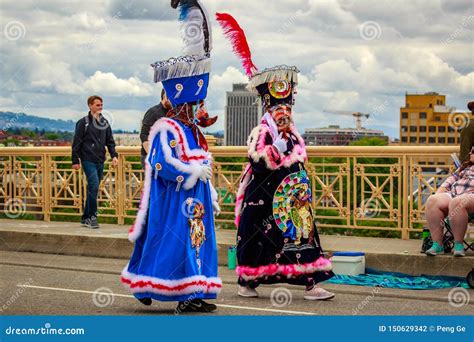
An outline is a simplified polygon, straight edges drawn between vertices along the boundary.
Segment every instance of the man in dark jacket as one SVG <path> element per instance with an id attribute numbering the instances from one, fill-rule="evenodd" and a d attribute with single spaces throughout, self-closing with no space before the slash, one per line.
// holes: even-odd
<path id="1" fill-rule="evenodd" d="M 460 159 L 461 163 L 468 159 L 471 149 L 474 145 L 474 120 L 471 119 L 468 125 L 461 131 L 460 140 L 461 144 L 460 149 Z M 471 112 L 471 116 L 474 115 L 474 102 L 468 102 L 468 108 Z"/>
<path id="2" fill-rule="evenodd" d="M 95 95 L 89 97 L 87 101 L 90 110 L 88 115 L 79 120 L 76 124 L 74 137 L 72 147 L 72 159 L 73 169 L 78 170 L 82 166 L 87 179 L 87 197 L 81 221 L 81 225 L 94 229 L 99 228 L 97 220 L 97 201 L 99 185 L 103 175 L 104 164 L 106 157 L 106 146 L 112 158 L 112 164 L 115 168 L 118 164 L 118 155 L 115 149 L 115 144 L 110 125 L 102 114 L 103 101 L 101 97 Z"/>
<path id="3" fill-rule="evenodd" d="M 161 93 L 161 101 L 159 104 L 148 109 L 144 116 L 141 127 L 140 138 L 142 143 L 141 154 L 141 160 L 142 168 L 145 169 L 145 160 L 149 150 L 149 143 L 148 138 L 151 128 L 156 121 L 161 118 L 165 117 L 168 111 L 172 108 L 171 104 L 166 95 L 164 88 Z"/>

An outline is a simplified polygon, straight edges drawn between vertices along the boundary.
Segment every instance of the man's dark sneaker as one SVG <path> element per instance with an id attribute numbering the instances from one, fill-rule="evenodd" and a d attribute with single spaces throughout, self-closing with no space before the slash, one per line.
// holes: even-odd
<path id="1" fill-rule="evenodd" d="M 212 312 L 216 310 L 218 308 L 213 304 L 211 304 L 207 303 L 200 299 L 195 299 L 183 302 L 179 302 L 177 307 L 176 312 L 180 313 L 183 312 Z"/>
<path id="2" fill-rule="evenodd" d="M 208 312 L 212 312 L 216 310 L 217 308 L 218 307 L 214 304 L 208 303 L 201 299 L 197 299 L 201 302 L 201 304 L 207 308 Z"/>
<path id="3" fill-rule="evenodd" d="M 150 306 L 152 303 L 152 299 L 150 298 L 138 298 L 139 301 L 143 304 L 147 306 Z"/>
<path id="4" fill-rule="evenodd" d="M 88 223 L 87 227 L 93 229 L 98 229 L 99 227 L 99 225 L 97 221 L 97 217 L 91 217 Z"/>
<path id="5" fill-rule="evenodd" d="M 87 227 L 88 225 L 88 223 L 89 219 L 85 218 L 81 218 L 81 219 L 80 223 L 82 227 Z"/>

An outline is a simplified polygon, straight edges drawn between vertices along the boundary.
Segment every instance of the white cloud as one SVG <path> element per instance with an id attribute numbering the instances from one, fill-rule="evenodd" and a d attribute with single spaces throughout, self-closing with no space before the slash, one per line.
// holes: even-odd
<path id="1" fill-rule="evenodd" d="M 228 12 L 234 15 L 246 32 L 255 63 L 261 68 L 282 64 L 296 64 L 301 71 L 295 110 L 295 119 L 299 128 L 339 124 L 345 127 L 353 123 L 342 117 L 327 115 L 322 109 L 354 110 L 371 113 L 380 103 L 387 103 L 387 108 L 369 123 L 374 128 L 384 128 L 392 136 L 398 135 L 399 109 L 403 104 L 405 91 L 414 92 L 436 91 L 448 95 L 447 104 L 463 109 L 468 100 L 472 100 L 474 77 L 472 58 L 472 1 L 420 0 L 400 3 L 387 0 L 340 0 L 252 1 L 246 0 L 216 1 L 204 0 L 210 14 L 217 12 Z M 182 45 L 179 31 L 178 12 L 169 8 L 169 1 L 141 0 L 106 0 L 90 2 L 68 2 L 24 0 L 1 2 L 2 22 L 20 21 L 27 30 L 21 39 L 9 40 L 2 31 L 0 37 L 0 73 L 2 77 L 0 88 L 0 108 L 20 111 L 32 100 L 27 113 L 57 117 L 85 111 L 85 100 L 92 92 L 105 96 L 106 106 L 117 115 L 116 122 L 119 128 L 132 126 L 144 112 L 157 102 L 160 86 L 153 84 L 150 63 L 180 54 Z M 212 76 L 207 101 L 210 112 L 222 115 L 215 127 L 222 127 L 226 91 L 231 91 L 233 83 L 246 81 L 239 61 L 213 18 L 214 47 Z M 380 38 L 368 41 L 361 37 L 358 27 L 366 21 L 375 21 L 381 28 Z"/>
<path id="2" fill-rule="evenodd" d="M 454 83 L 453 87 L 458 90 L 461 94 L 465 94 L 471 97 L 474 92 L 474 72 L 472 72 L 467 75 L 458 75 L 454 81 Z"/>
<path id="3" fill-rule="evenodd" d="M 126 78 L 119 78 L 114 73 L 97 70 L 88 78 L 76 67 L 64 61 L 58 60 L 52 55 L 41 52 L 46 50 L 43 48 L 33 48 L 28 50 L 28 58 L 31 65 L 30 80 L 30 84 L 33 89 L 40 91 L 50 90 L 61 94 L 80 95 L 91 93 L 99 93 L 110 96 L 121 96 L 125 95 L 143 97 L 151 96 L 153 87 L 152 83 L 144 83 L 138 77 L 134 76 Z"/>
<path id="4" fill-rule="evenodd" d="M 5 107 L 14 106 L 16 103 L 14 99 L 13 98 L 1 97 L 0 98 L 0 105 L 1 107 Z"/>
<path id="5" fill-rule="evenodd" d="M 152 93 L 152 85 L 148 83 L 144 83 L 139 79 L 135 77 L 131 77 L 127 79 L 122 79 L 118 78 L 112 73 L 104 73 L 100 71 L 96 71 L 93 75 L 84 82 L 84 88 L 86 92 L 101 93 L 101 94 L 113 96 L 128 95 L 143 97 L 150 96 Z"/>
<path id="6" fill-rule="evenodd" d="M 98 16 L 91 12 L 79 12 L 81 13 L 76 13 L 71 16 L 70 21 L 71 25 L 75 25 L 77 28 L 89 30 L 93 29 L 102 29 L 106 28 L 107 24 L 104 18 Z"/>
<path id="7" fill-rule="evenodd" d="M 235 83 L 247 83 L 248 79 L 243 73 L 235 68 L 236 67 L 228 66 L 223 73 L 219 74 L 214 73 L 211 77 L 210 83 L 210 87 L 208 93 L 212 99 L 216 98 L 219 100 L 210 102 L 208 100 L 208 105 L 211 109 L 222 108 L 225 106 L 225 91 L 232 91 L 232 85 Z"/>
<path id="8" fill-rule="evenodd" d="M 77 94 L 82 92 L 80 86 L 76 83 L 82 76 L 78 70 L 72 70 L 71 66 L 69 63 L 59 60 L 55 60 L 51 55 L 39 52 L 38 49 L 29 49 L 31 54 L 29 58 L 33 64 L 31 65 L 30 82 L 31 87 L 40 92 L 50 89 L 59 93 L 72 94 Z"/>

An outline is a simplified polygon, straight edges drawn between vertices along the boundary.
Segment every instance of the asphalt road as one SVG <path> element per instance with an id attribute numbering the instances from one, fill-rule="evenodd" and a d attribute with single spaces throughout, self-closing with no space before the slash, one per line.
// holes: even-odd
<path id="1" fill-rule="evenodd" d="M 128 260 L 11 252 L 0 252 L 0 310 L 2 315 L 174 315 L 176 303 L 170 302 L 155 302 L 149 307 L 145 306 L 132 297 L 119 281 L 119 273 Z M 450 290 L 413 291 L 328 284 L 323 287 L 336 293 L 334 300 L 313 302 L 303 299 L 303 289 L 285 284 L 259 287 L 260 298 L 245 299 L 238 297 L 234 272 L 220 267 L 220 275 L 224 282 L 222 291 L 215 303 L 219 306 L 216 315 L 400 315 L 471 315 L 474 310 L 474 298 L 460 307 L 453 306 L 448 299 Z M 465 291 L 469 297 L 474 297 L 473 290 Z"/>

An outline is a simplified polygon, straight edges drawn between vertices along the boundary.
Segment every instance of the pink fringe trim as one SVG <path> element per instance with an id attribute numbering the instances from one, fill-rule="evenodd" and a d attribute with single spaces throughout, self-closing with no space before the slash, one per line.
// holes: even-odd
<path id="1" fill-rule="evenodd" d="M 281 265 L 277 264 L 273 264 L 257 267 L 239 266 L 235 269 L 238 276 L 246 280 L 253 280 L 267 276 L 282 275 L 288 278 L 290 278 L 305 274 L 309 274 L 320 271 L 328 271 L 332 269 L 332 265 L 330 261 L 322 257 L 311 263 L 303 264 Z"/>
<path id="2" fill-rule="evenodd" d="M 270 134 L 269 127 L 265 124 L 261 124 L 258 133 L 257 141 L 254 147 L 250 144 L 249 154 L 256 162 L 258 158 L 263 158 L 265 161 L 268 168 L 274 170 L 283 167 L 288 167 L 298 161 L 303 162 L 307 162 L 307 155 L 303 138 L 299 134 L 294 126 L 291 127 L 291 133 L 295 135 L 298 141 L 298 145 L 295 145 L 291 153 L 286 156 L 279 153 L 273 145 L 265 145 L 266 133 Z M 254 151 L 251 150 L 254 148 Z"/>
<path id="3" fill-rule="evenodd" d="M 272 169 L 277 169 L 278 167 L 277 161 L 279 161 L 280 157 L 278 153 L 273 145 L 266 145 L 265 143 L 266 133 L 269 132 L 268 126 L 264 125 L 261 125 L 262 128 L 260 132 L 260 136 L 258 137 L 258 141 L 256 147 L 256 152 L 262 156 L 263 156 L 266 161 L 268 166 Z"/>

